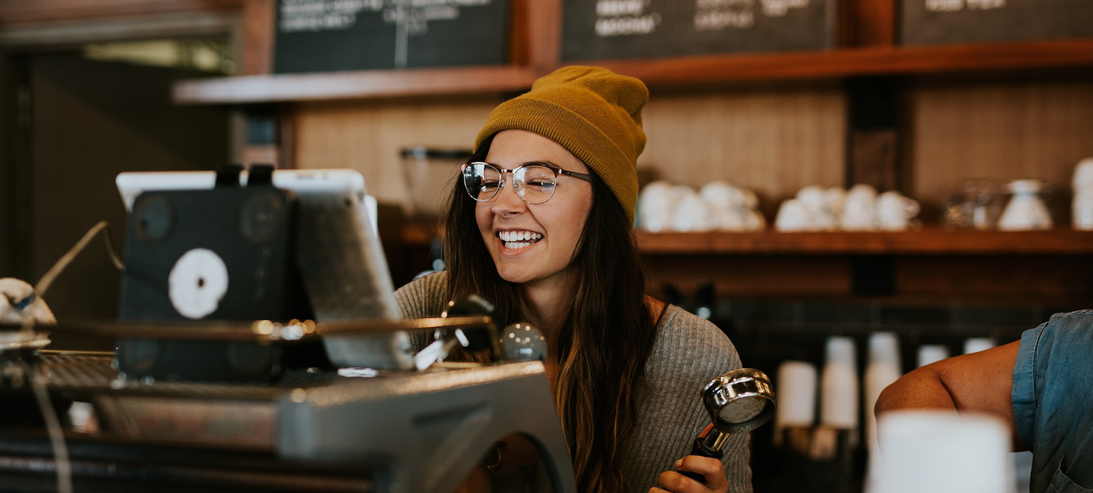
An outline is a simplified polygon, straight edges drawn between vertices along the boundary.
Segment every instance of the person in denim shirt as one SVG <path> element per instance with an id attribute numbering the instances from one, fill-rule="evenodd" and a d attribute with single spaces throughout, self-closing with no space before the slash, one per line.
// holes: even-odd
<path id="1" fill-rule="evenodd" d="M 897 409 L 953 409 L 960 412 L 984 412 L 1000 417 L 1011 427 L 1015 450 L 1031 450 L 1034 458 L 1029 492 L 1090 493 L 1093 489 L 1093 309 L 1053 315 L 1048 322 L 1023 333 L 1019 341 L 980 352 L 947 359 L 912 371 L 885 389 L 879 397 L 875 409 L 877 415 Z"/>

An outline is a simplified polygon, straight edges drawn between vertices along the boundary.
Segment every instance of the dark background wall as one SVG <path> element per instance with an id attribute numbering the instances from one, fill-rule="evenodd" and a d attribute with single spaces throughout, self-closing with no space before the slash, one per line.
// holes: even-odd
<path id="1" fill-rule="evenodd" d="M 0 276 L 19 276 L 34 284 L 86 231 L 102 219 L 108 221 L 119 253 L 124 242 L 125 212 L 113 180 L 120 171 L 213 169 L 228 159 L 228 113 L 222 108 L 172 106 L 170 99 L 170 82 L 197 74 L 176 69 L 91 61 L 74 52 L 41 52 L 26 55 L 25 79 L 30 98 L 30 133 L 10 140 L 22 140 L 25 150 L 5 165 L 5 176 L 17 177 L 4 188 L 28 191 L 28 196 L 3 210 L 5 232 L 18 217 L 30 218 L 30 235 L 22 240 L 29 248 L 1 250 Z M 120 276 L 108 258 L 103 242 L 99 238 L 88 246 L 52 285 L 45 297 L 59 320 L 115 318 Z M 80 346 L 80 341 L 55 340 L 54 346 Z"/>

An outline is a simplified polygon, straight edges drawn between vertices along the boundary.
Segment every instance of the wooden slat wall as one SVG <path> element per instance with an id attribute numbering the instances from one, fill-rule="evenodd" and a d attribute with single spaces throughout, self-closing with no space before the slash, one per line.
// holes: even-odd
<path id="1" fill-rule="evenodd" d="M 244 0 L 0 0 L 0 25 L 26 23 L 46 23 L 64 21 L 126 17 L 178 12 L 194 12 L 218 10 L 239 10 Z"/>
<path id="2" fill-rule="evenodd" d="M 771 221 L 780 201 L 795 195 L 800 188 L 810 185 L 839 186 L 843 183 L 845 154 L 845 96 L 839 89 L 810 88 L 789 90 L 726 92 L 703 95 L 653 95 L 643 114 L 644 126 L 648 139 L 646 150 L 639 160 L 639 175 L 645 181 L 654 177 L 696 188 L 711 180 L 722 180 L 755 190 L 760 197 L 760 208 Z"/>
<path id="3" fill-rule="evenodd" d="M 978 178 L 1007 182 L 1014 179 L 1032 178 L 1045 180 L 1058 187 L 1057 220 L 1069 221 L 1069 189 L 1074 166 L 1080 159 L 1093 156 L 1093 82 L 1001 82 L 969 84 L 923 84 L 910 90 L 909 132 L 905 139 L 905 168 L 911 175 L 906 182 L 912 184 L 911 194 L 926 206 L 925 221 L 937 222 L 940 205 L 963 180 Z"/>
<path id="4" fill-rule="evenodd" d="M 764 210 L 770 218 L 781 200 L 795 194 L 799 188 L 813 184 L 834 186 L 842 184 L 845 120 L 843 95 L 836 89 L 787 90 L 732 92 L 704 95 L 654 95 L 644 111 L 644 125 L 649 140 L 644 154 L 639 159 L 639 172 L 644 179 L 659 178 L 695 187 L 711 180 L 724 180 L 757 190 Z M 383 202 L 401 202 L 405 194 L 397 150 L 408 145 L 469 146 L 491 110 L 500 99 L 457 102 L 410 102 L 304 105 L 297 108 L 296 168 L 311 168 L 349 165 L 364 173 L 369 189 Z"/>
<path id="5" fill-rule="evenodd" d="M 857 46 L 888 46 L 893 44 L 895 40 L 897 2 L 893 0 L 842 0 L 839 4 L 840 26 L 839 37 L 839 44 L 846 47 Z"/>
<path id="6" fill-rule="evenodd" d="M 273 62 L 276 10 L 276 0 L 245 0 L 242 8 L 243 30 L 243 42 L 239 75 L 256 75 L 273 73 Z"/>
<path id="7" fill-rule="evenodd" d="M 409 197 L 398 152 L 405 147 L 419 145 L 442 147 L 470 147 L 480 127 L 500 99 L 455 101 L 447 99 L 442 101 L 300 105 L 296 112 L 295 167 L 303 169 L 349 167 L 359 170 L 365 177 L 367 190 L 381 202 L 402 203 Z"/>

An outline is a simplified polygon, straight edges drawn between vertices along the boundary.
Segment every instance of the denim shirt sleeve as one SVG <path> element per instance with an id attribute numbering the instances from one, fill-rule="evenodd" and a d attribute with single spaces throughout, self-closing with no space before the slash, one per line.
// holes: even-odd
<path id="1" fill-rule="evenodd" d="M 1022 334 L 1017 357 L 1013 372 L 1013 386 L 1011 395 L 1017 430 L 1022 441 L 1027 445 L 1031 446 L 1035 438 L 1034 433 L 1035 412 L 1036 408 L 1035 379 L 1035 366 L 1036 350 L 1041 336 L 1049 323 L 1044 323 L 1037 327 L 1026 331 Z"/>
<path id="2" fill-rule="evenodd" d="M 1022 336 L 1013 372 L 1012 402 L 1018 434 L 1034 453 L 1030 492 L 1045 492 L 1054 484 L 1070 484 L 1074 486 L 1060 491 L 1088 491 L 1093 482 L 1093 309 L 1053 315 L 1047 323 L 1025 332 Z"/>

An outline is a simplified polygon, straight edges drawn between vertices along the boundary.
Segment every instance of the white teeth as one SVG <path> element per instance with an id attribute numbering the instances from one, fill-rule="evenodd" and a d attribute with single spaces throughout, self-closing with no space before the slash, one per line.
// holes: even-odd
<path id="1" fill-rule="evenodd" d="M 518 242 L 537 241 L 544 236 L 541 234 L 528 231 L 521 231 L 517 232 L 511 231 L 502 231 L 497 234 L 500 240 L 507 242 Z"/>

